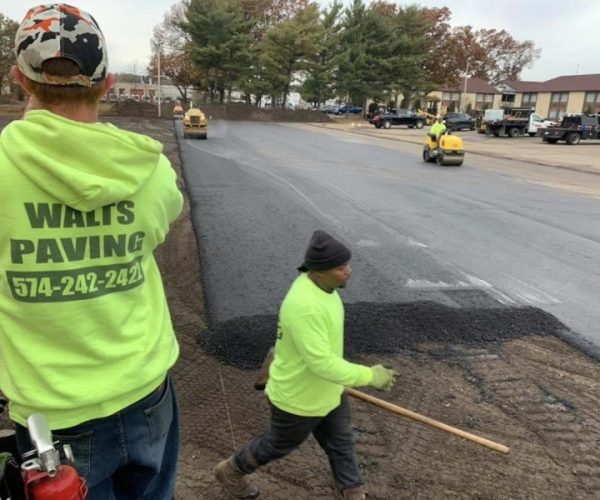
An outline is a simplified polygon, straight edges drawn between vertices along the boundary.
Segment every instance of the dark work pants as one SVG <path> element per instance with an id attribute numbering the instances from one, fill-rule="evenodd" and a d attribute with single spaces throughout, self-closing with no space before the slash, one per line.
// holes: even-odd
<path id="1" fill-rule="evenodd" d="M 89 421 L 67 429 L 53 431 L 53 438 L 71 446 L 75 459 L 75 468 L 86 478 L 89 489 L 86 500 L 121 500 L 125 499 L 148 500 L 169 500 L 173 498 L 177 473 L 179 445 L 179 421 L 176 397 L 171 377 L 167 376 L 166 382 L 143 399 L 110 416 Z M 30 451 L 32 447 L 27 429 L 17 424 L 17 439 L 21 451 Z"/>
<path id="2" fill-rule="evenodd" d="M 306 440 L 312 432 L 322 449 L 326 452 L 337 487 L 342 490 L 363 485 L 354 451 L 354 442 L 350 423 L 351 417 L 347 396 L 343 393 L 340 405 L 324 417 L 305 417 L 292 414 L 279 409 L 271 404 L 271 417 L 269 430 L 264 434 L 250 441 L 237 450 L 235 454 L 236 465 L 242 472 L 249 474 L 259 467 L 279 458 L 286 456 Z"/>

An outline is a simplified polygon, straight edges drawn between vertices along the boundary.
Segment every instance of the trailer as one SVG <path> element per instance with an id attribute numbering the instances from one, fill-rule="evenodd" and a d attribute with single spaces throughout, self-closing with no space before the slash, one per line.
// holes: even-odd
<path id="1" fill-rule="evenodd" d="M 575 145 L 579 144 L 581 140 L 600 139 L 600 114 L 585 115 L 580 113 L 575 115 L 568 115 L 564 116 L 559 126 L 543 128 L 538 131 L 538 135 L 542 137 L 542 141 L 551 144 L 555 144 L 563 140 L 569 145 Z"/>

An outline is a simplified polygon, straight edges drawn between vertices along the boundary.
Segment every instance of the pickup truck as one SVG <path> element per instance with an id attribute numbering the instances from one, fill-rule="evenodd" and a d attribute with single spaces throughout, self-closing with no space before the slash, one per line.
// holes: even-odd
<path id="1" fill-rule="evenodd" d="M 568 115 L 564 116 L 559 126 L 548 127 L 538 130 L 538 134 L 542 137 L 543 142 L 551 144 L 556 144 L 559 140 L 563 140 L 570 145 L 577 145 L 581 140 L 590 139 L 600 139 L 600 114 L 587 115 L 579 114 L 577 115 Z"/>
<path id="2" fill-rule="evenodd" d="M 401 108 L 393 112 L 378 113 L 372 116 L 369 121 L 371 123 L 377 128 L 382 128 L 389 129 L 393 125 L 405 125 L 409 128 L 413 128 L 422 129 L 426 123 L 427 118 L 411 110 Z"/>
<path id="3" fill-rule="evenodd" d="M 527 108 L 515 108 L 501 119 L 491 120 L 487 121 L 486 126 L 486 135 L 516 137 L 527 134 L 531 137 L 535 136 L 539 129 L 550 126 L 552 122 L 542 119 L 539 115 L 535 114 L 533 109 Z"/>

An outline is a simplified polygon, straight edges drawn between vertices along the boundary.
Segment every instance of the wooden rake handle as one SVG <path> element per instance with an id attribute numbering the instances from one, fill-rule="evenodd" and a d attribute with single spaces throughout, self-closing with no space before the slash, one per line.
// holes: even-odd
<path id="1" fill-rule="evenodd" d="M 420 414 L 388 402 L 352 388 L 346 388 L 346 393 L 353 397 L 370 403 L 377 406 L 435 428 L 440 429 L 494 450 L 505 454 L 509 452 L 509 448 L 501 444 L 495 442 L 470 433 Z"/>

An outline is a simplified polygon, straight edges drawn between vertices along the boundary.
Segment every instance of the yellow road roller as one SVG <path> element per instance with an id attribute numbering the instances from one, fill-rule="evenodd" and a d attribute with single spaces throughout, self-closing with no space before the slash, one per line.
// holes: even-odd
<path id="1" fill-rule="evenodd" d="M 439 140 L 435 134 L 427 133 L 426 140 L 423 150 L 423 161 L 428 162 L 436 162 L 441 166 L 462 166 L 464 158 L 464 144 L 461 138 L 446 131 L 444 134 L 440 135 Z"/>
<path id="2" fill-rule="evenodd" d="M 183 119 L 184 115 L 184 109 L 181 105 L 181 104 L 178 103 L 174 106 L 173 111 L 173 115 L 174 119 Z"/>
<path id="3" fill-rule="evenodd" d="M 184 139 L 192 139 L 196 138 L 205 139 L 207 138 L 208 122 L 205 114 L 200 109 L 191 107 L 185 114 L 183 120 L 183 135 Z"/>

